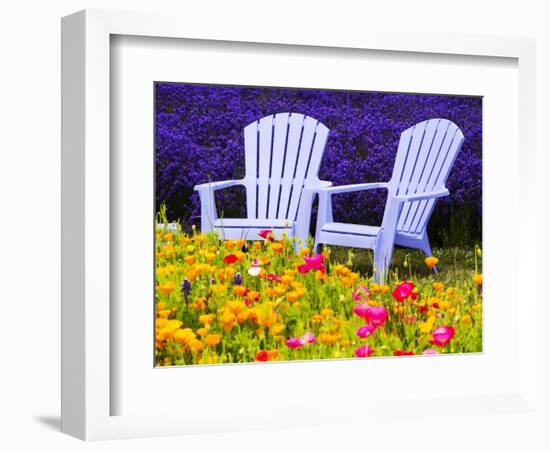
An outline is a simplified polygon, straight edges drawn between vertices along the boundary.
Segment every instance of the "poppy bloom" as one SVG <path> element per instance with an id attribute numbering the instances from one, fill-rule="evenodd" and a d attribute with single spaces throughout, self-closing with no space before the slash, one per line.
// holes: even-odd
<path id="1" fill-rule="evenodd" d="M 290 348 L 298 348 L 302 346 L 304 344 L 301 338 L 295 337 L 290 337 L 285 343 L 286 346 Z"/>
<path id="2" fill-rule="evenodd" d="M 312 270 L 320 270 L 321 272 L 325 272 L 325 267 L 323 261 L 323 255 L 319 254 L 312 257 L 304 257 L 306 264 L 301 265 L 297 268 L 301 274 L 305 274 Z"/>
<path id="3" fill-rule="evenodd" d="M 422 354 L 425 355 L 435 355 L 440 353 L 436 350 L 432 348 L 427 348 L 429 349 L 424 350 Z"/>
<path id="4" fill-rule="evenodd" d="M 266 277 L 267 280 L 270 281 L 276 281 L 280 282 L 281 281 L 281 277 L 274 274 L 267 274 Z"/>
<path id="5" fill-rule="evenodd" d="M 371 356 L 374 351 L 374 349 L 368 345 L 363 345 L 354 350 L 355 356 L 360 358 L 367 357 Z"/>
<path id="6" fill-rule="evenodd" d="M 302 342 L 305 344 L 314 343 L 316 342 L 316 339 L 314 334 L 310 332 L 306 332 L 302 338 Z"/>
<path id="7" fill-rule="evenodd" d="M 258 351 L 255 356 L 255 360 L 259 362 L 265 362 L 269 360 L 269 352 L 265 350 L 260 350 L 262 351 Z"/>
<path id="8" fill-rule="evenodd" d="M 399 349 L 394 351 L 394 356 L 407 356 L 414 355 L 414 352 L 409 350 L 405 350 Z"/>
<path id="9" fill-rule="evenodd" d="M 365 319 L 366 321 L 368 313 L 369 305 L 365 303 L 361 303 L 353 307 L 352 311 L 358 316 Z"/>
<path id="10" fill-rule="evenodd" d="M 424 261 L 426 266 L 430 269 L 433 269 L 437 264 L 439 260 L 436 257 L 432 256 L 428 256 L 430 257 L 426 257 Z"/>
<path id="11" fill-rule="evenodd" d="M 377 328 L 371 325 L 366 325 L 357 329 L 356 334 L 361 338 L 366 338 L 373 334 L 376 329 Z"/>
<path id="12" fill-rule="evenodd" d="M 453 337 L 455 333 L 454 327 L 444 326 L 439 326 L 434 330 L 432 334 L 432 338 L 430 341 L 431 344 L 436 345 L 440 347 L 443 347 L 447 345 Z"/>
<path id="13" fill-rule="evenodd" d="M 270 241 L 274 241 L 273 232 L 270 230 L 266 229 L 259 231 L 259 236 L 266 240 Z"/>
<path id="14" fill-rule="evenodd" d="M 413 282 L 403 282 L 402 283 L 396 286 L 392 294 L 396 301 L 401 302 L 403 301 L 413 294 L 413 291 L 415 287 Z"/>
<path id="15" fill-rule="evenodd" d="M 368 306 L 367 311 L 367 315 L 366 319 L 368 323 L 376 327 L 383 325 L 387 318 L 387 312 L 384 306 Z"/>
<path id="16" fill-rule="evenodd" d="M 230 264 L 235 263 L 238 259 L 238 257 L 234 254 L 230 254 L 226 256 L 225 256 L 223 261 L 225 265 L 226 264 Z"/>

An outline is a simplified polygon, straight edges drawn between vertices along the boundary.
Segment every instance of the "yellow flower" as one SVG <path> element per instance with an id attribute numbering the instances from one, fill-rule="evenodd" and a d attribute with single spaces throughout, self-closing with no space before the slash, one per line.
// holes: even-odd
<path id="1" fill-rule="evenodd" d="M 327 277 L 326 273 L 322 272 L 321 270 L 317 270 L 315 273 L 315 277 L 316 281 L 320 281 L 326 279 Z"/>
<path id="2" fill-rule="evenodd" d="M 471 321 L 471 316 L 468 314 L 467 314 L 463 316 L 461 320 L 463 324 L 469 324 Z"/>
<path id="3" fill-rule="evenodd" d="M 259 241 L 255 241 L 254 243 L 254 247 L 256 250 L 260 250 L 261 249 L 262 243 Z"/>
<path id="4" fill-rule="evenodd" d="M 319 314 L 316 314 L 312 316 L 312 323 L 321 323 L 323 319 L 323 316 Z"/>
<path id="5" fill-rule="evenodd" d="M 455 288 L 451 287 L 449 287 L 446 292 L 447 292 L 447 296 L 452 297 L 454 297 L 456 292 L 455 293 Z"/>
<path id="6" fill-rule="evenodd" d="M 483 277 L 481 273 L 473 276 L 473 280 L 475 284 L 479 286 L 482 285 L 483 279 Z"/>
<path id="7" fill-rule="evenodd" d="M 272 243 L 271 246 L 272 250 L 278 253 L 282 253 L 283 249 L 283 244 L 282 244 L 278 242 L 274 242 L 276 243 Z"/>
<path id="8" fill-rule="evenodd" d="M 320 333 L 319 337 L 318 339 L 320 343 L 324 344 L 333 345 L 337 343 L 338 338 L 336 335 L 322 332 L 324 333 Z"/>
<path id="9" fill-rule="evenodd" d="M 221 339 L 221 336 L 218 334 L 208 334 L 205 338 L 205 343 L 209 346 L 211 347 L 215 346 L 220 343 Z"/>
<path id="10" fill-rule="evenodd" d="M 235 324 L 236 318 L 235 314 L 234 314 L 229 310 L 231 309 L 225 309 L 220 319 L 220 321 L 223 325 L 226 330 L 230 330 L 233 326 Z"/>
<path id="11" fill-rule="evenodd" d="M 479 311 L 481 308 L 481 304 L 476 303 L 472 305 L 472 309 L 475 311 Z"/>
<path id="12" fill-rule="evenodd" d="M 168 295 L 170 295 L 170 294 L 175 288 L 176 287 L 175 282 L 170 280 L 170 281 L 167 282 L 159 286 L 158 287 L 159 290 L 164 293 Z"/>
<path id="13" fill-rule="evenodd" d="M 184 257 L 184 261 L 188 264 L 190 265 L 195 263 L 196 259 L 195 255 L 188 255 Z"/>
<path id="14" fill-rule="evenodd" d="M 260 298 L 260 293 L 256 291 L 249 291 L 246 295 L 247 299 L 251 301 L 258 301 Z"/>
<path id="15" fill-rule="evenodd" d="M 434 269 L 432 268 L 435 267 L 439 260 L 436 257 L 432 256 L 427 256 L 424 261 L 426 266 L 430 269 Z"/>
<path id="16" fill-rule="evenodd" d="M 427 321 L 420 324 L 419 328 L 422 333 L 427 334 L 431 332 L 435 323 L 436 317 L 432 316 L 427 319 Z"/>
<path id="17" fill-rule="evenodd" d="M 237 300 L 233 300 L 235 301 L 228 301 L 226 304 L 226 306 L 232 313 L 237 314 L 242 310 L 244 306 L 242 302 Z"/>
<path id="18" fill-rule="evenodd" d="M 208 330 L 206 328 L 202 327 L 198 329 L 197 328 L 196 334 L 202 337 L 206 337 L 204 336 L 208 335 Z"/>
<path id="19" fill-rule="evenodd" d="M 199 318 L 199 322 L 205 326 L 207 326 L 211 325 L 215 317 L 214 314 L 210 313 L 211 314 L 200 315 Z"/>
<path id="20" fill-rule="evenodd" d="M 233 291 L 234 295 L 241 296 L 242 296 L 247 292 L 247 288 L 241 285 L 238 285 L 233 287 Z"/>
<path id="21" fill-rule="evenodd" d="M 445 311 L 450 309 L 450 305 L 451 305 L 450 301 L 446 300 L 443 300 L 439 302 L 440 309 Z"/>
<path id="22" fill-rule="evenodd" d="M 184 328 L 186 329 L 179 329 L 175 331 L 173 336 L 175 341 L 181 344 L 188 344 L 191 340 L 196 339 L 196 336 L 194 332 L 189 328 Z"/>
<path id="23" fill-rule="evenodd" d="M 301 251 L 301 255 L 304 256 L 308 256 L 312 253 L 311 252 L 310 248 L 309 248 L 305 247 L 307 248 L 302 248 Z"/>
<path id="24" fill-rule="evenodd" d="M 192 254 L 194 252 L 195 248 L 193 245 L 189 245 L 186 247 L 186 251 L 190 254 Z"/>
<path id="25" fill-rule="evenodd" d="M 227 285 L 221 284 L 213 284 L 215 285 L 211 285 L 211 289 L 214 294 L 219 295 L 225 293 L 227 289 Z"/>
<path id="26" fill-rule="evenodd" d="M 324 318 L 326 318 L 330 317 L 334 315 L 334 311 L 330 308 L 325 308 L 321 310 L 320 313 Z"/>
<path id="27" fill-rule="evenodd" d="M 202 351 L 203 347 L 203 345 L 201 341 L 197 339 L 193 339 L 187 344 L 190 350 L 195 353 Z"/>
<path id="28" fill-rule="evenodd" d="M 286 287 L 283 285 L 278 285 L 273 288 L 274 294 L 278 296 L 282 296 L 286 290 Z"/>
<path id="29" fill-rule="evenodd" d="M 228 240 L 224 241 L 224 247 L 227 249 L 231 249 L 236 246 L 236 241 L 232 240 Z"/>
<path id="30" fill-rule="evenodd" d="M 277 349 L 273 349 L 268 351 L 269 356 L 269 360 L 275 360 L 279 359 L 280 353 L 281 352 Z"/>
<path id="31" fill-rule="evenodd" d="M 293 276 L 284 274 L 281 278 L 282 283 L 283 283 L 286 285 L 290 285 L 293 281 L 294 280 Z"/>
<path id="32" fill-rule="evenodd" d="M 158 302 L 157 306 L 157 310 L 162 310 L 166 308 L 166 306 L 164 302 Z"/>
<path id="33" fill-rule="evenodd" d="M 158 316 L 162 318 L 168 318 L 170 316 L 171 312 L 172 311 L 164 309 L 157 312 Z"/>
<path id="34" fill-rule="evenodd" d="M 206 253 L 205 257 L 208 262 L 212 262 L 216 257 L 216 254 L 214 253 Z"/>
<path id="35" fill-rule="evenodd" d="M 167 241 L 173 241 L 173 235 L 172 233 L 168 233 L 164 235 L 164 240 Z"/>
<path id="36" fill-rule="evenodd" d="M 199 242 L 197 243 L 201 244 L 206 240 L 206 236 L 201 234 L 197 235 L 195 237 L 196 242 Z"/>
<path id="37" fill-rule="evenodd" d="M 300 296 L 299 292 L 295 291 L 291 291 L 286 293 L 287 297 L 290 302 L 296 302 Z"/>
<path id="38" fill-rule="evenodd" d="M 237 316 L 237 319 L 239 323 L 240 324 L 244 323 L 248 318 L 249 316 L 249 312 L 246 310 L 242 310 L 244 311 L 239 312 Z"/>
<path id="39" fill-rule="evenodd" d="M 269 329 L 270 334 L 273 336 L 279 335 L 284 329 L 286 327 L 282 324 L 280 323 L 276 323 L 272 325 L 271 325 Z"/>
<path id="40" fill-rule="evenodd" d="M 433 289 L 437 292 L 441 292 L 444 288 L 445 287 L 443 283 L 439 282 L 436 282 L 432 284 Z"/>

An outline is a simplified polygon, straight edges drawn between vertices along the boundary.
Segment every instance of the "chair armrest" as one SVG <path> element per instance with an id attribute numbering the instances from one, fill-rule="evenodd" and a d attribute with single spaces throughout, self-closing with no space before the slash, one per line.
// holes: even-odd
<path id="1" fill-rule="evenodd" d="M 321 181 L 321 180 L 313 184 L 305 186 L 304 185 L 303 192 L 306 193 L 317 193 L 317 192 L 326 190 L 327 188 L 332 186 L 332 182 L 326 181 Z"/>
<path id="2" fill-rule="evenodd" d="M 378 182 L 374 183 L 365 183 L 348 185 L 334 186 L 321 189 L 331 194 L 346 193 L 366 190 L 387 188 L 388 183 L 384 182 Z"/>
<path id="3" fill-rule="evenodd" d="M 243 184 L 243 180 L 226 180 L 224 181 L 218 181 L 205 183 L 194 186 L 194 190 L 201 192 L 214 191 Z"/>
<path id="4" fill-rule="evenodd" d="M 397 200 L 404 202 L 434 199 L 442 197 L 449 195 L 448 189 L 444 188 L 440 190 L 423 193 L 406 195 L 399 196 L 393 197 Z"/>

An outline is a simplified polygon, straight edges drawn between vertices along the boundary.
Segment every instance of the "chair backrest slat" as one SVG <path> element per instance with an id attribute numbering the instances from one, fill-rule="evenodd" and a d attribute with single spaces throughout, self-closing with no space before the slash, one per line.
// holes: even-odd
<path id="1" fill-rule="evenodd" d="M 290 223 L 296 219 L 303 187 L 318 180 L 318 172 L 328 136 L 328 129 L 318 121 L 310 117 L 294 113 L 281 113 L 274 116 L 267 116 L 245 127 L 245 143 L 246 165 L 245 185 L 247 190 L 247 213 L 249 218 L 262 219 L 288 219 Z"/>
<path id="2" fill-rule="evenodd" d="M 402 133 L 397 152 L 392 178 L 389 183 L 388 203 L 392 196 L 424 193 L 444 188 L 450 171 L 464 140 L 463 134 L 455 124 L 445 119 L 431 119 L 415 125 Z M 397 231 L 412 234 L 420 235 L 424 233 L 427 223 L 435 205 L 436 200 L 424 200 L 405 203 L 398 218 Z"/>

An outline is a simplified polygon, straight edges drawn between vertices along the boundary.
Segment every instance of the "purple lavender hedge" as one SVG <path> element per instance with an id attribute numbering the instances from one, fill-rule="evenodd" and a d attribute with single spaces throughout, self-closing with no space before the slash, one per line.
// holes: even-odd
<path id="1" fill-rule="evenodd" d="M 482 179 L 482 99 L 478 97 L 382 93 L 305 89 L 196 85 L 176 83 L 157 83 L 155 87 L 156 107 L 156 206 L 166 203 L 169 220 L 178 219 L 187 226 L 199 223 L 200 205 L 198 195 L 193 192 L 194 185 L 212 180 L 238 179 L 244 177 L 243 127 L 263 116 L 280 112 L 296 112 L 311 116 L 323 122 L 330 130 L 327 146 L 320 172 L 320 178 L 331 181 L 336 185 L 389 180 L 401 132 L 418 122 L 435 117 L 446 118 L 456 123 L 465 134 L 465 141 L 447 183 L 451 195 L 440 201 L 430 222 L 429 234 L 436 244 L 464 243 L 481 240 Z M 372 224 L 380 224 L 385 202 L 385 191 L 369 191 L 334 196 L 334 214 L 336 220 Z M 225 217 L 245 217 L 246 199 L 244 187 L 220 191 L 218 199 Z"/>

